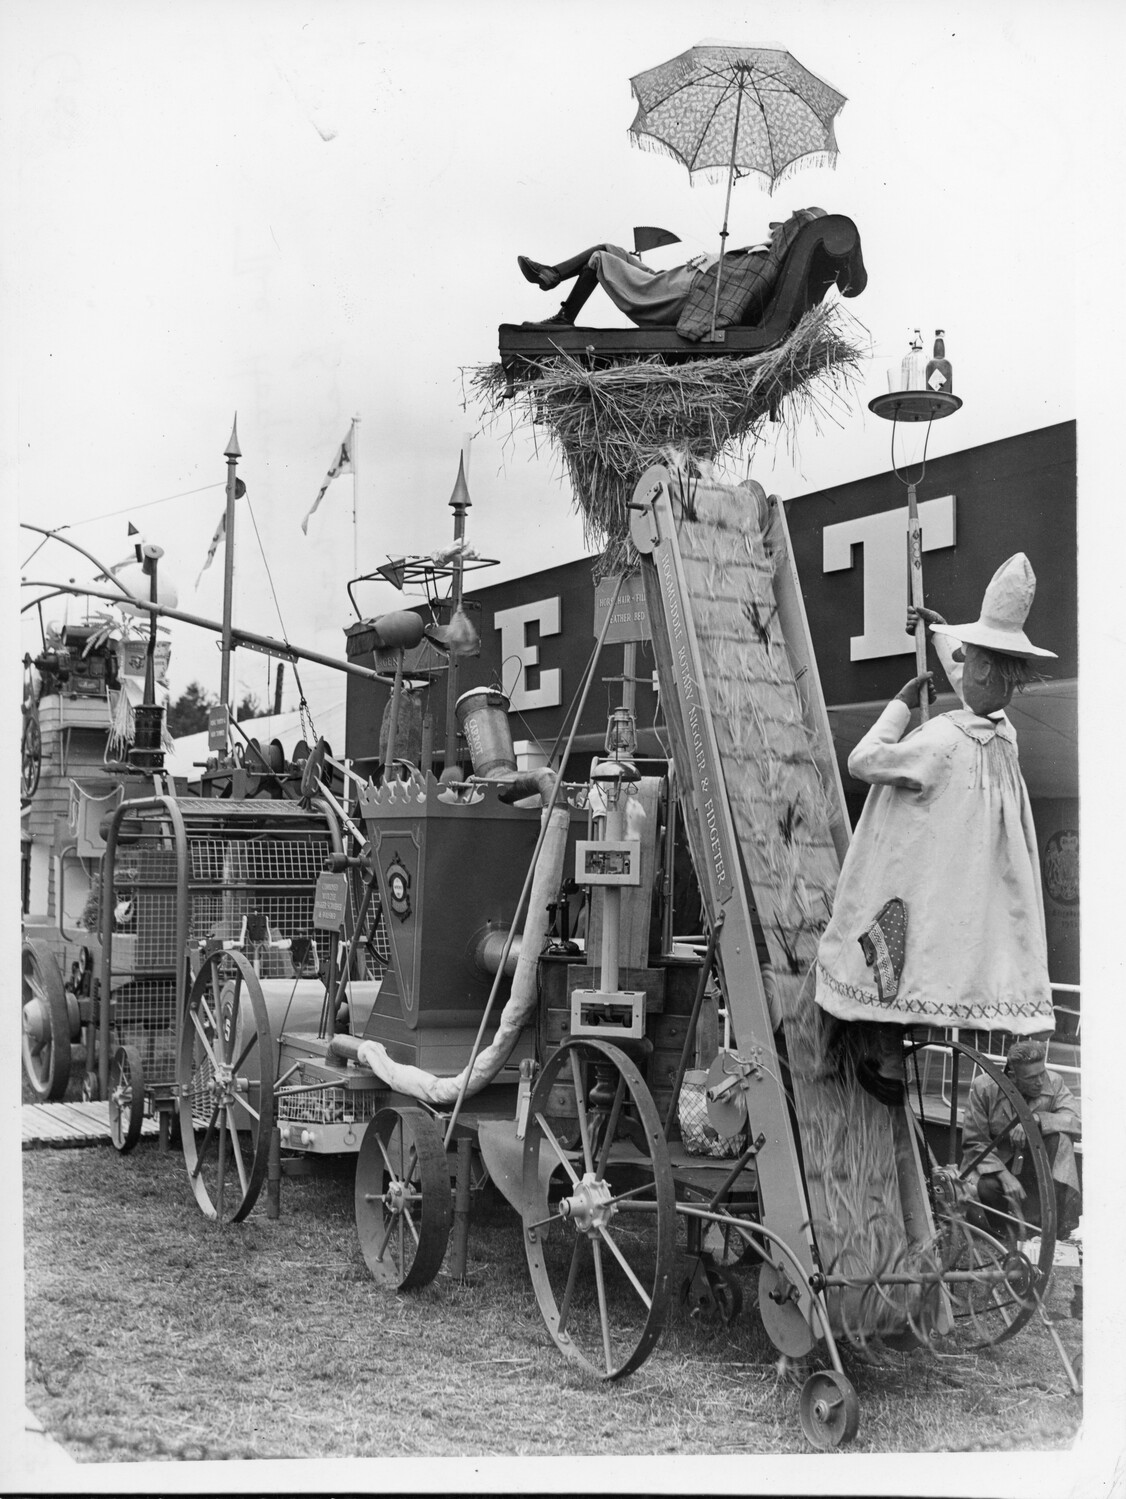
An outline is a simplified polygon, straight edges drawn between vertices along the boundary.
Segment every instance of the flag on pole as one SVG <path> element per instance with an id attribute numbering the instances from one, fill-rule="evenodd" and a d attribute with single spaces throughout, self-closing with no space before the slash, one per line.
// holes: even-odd
<path id="1" fill-rule="evenodd" d="M 332 481 L 342 474 L 353 472 L 351 448 L 352 428 L 340 445 L 338 452 L 310 509 L 302 520 L 301 527 L 303 533 L 307 534 L 308 522 L 319 506 Z"/>
<path id="2" fill-rule="evenodd" d="M 226 532 L 226 511 L 224 510 L 211 540 L 205 561 L 197 578 L 195 586 L 197 588 L 204 572 L 209 568 L 214 558 L 219 545 L 224 540 Z"/>

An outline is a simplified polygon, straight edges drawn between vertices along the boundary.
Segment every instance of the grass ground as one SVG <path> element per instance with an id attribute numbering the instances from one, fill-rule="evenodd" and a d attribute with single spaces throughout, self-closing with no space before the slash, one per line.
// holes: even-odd
<path id="1" fill-rule="evenodd" d="M 355 1240 L 350 1160 L 314 1179 L 283 1182 L 281 1219 L 267 1220 L 263 1197 L 243 1225 L 222 1229 L 202 1217 L 192 1197 L 181 1157 L 145 1140 L 127 1157 L 107 1146 L 23 1153 L 26 1290 L 26 1400 L 47 1429 L 78 1461 L 475 1455 L 799 1453 L 808 1450 L 797 1419 L 801 1369 L 782 1370 L 757 1318 L 753 1268 L 743 1269 L 745 1312 L 728 1327 L 703 1325 L 678 1306 L 656 1350 L 634 1376 L 608 1387 L 565 1363 L 548 1336 L 530 1284 L 516 1214 L 488 1188 L 473 1208 L 468 1284 L 443 1274 L 422 1292 L 399 1296 L 374 1284 Z M 860 1429 L 850 1451 L 890 1453 L 1068 1448 L 1083 1414 L 1046 1330 L 1034 1320 L 1008 1345 L 971 1352 L 844 1350 L 845 1365 L 861 1399 Z M 1077 1271 L 1060 1270 L 1049 1303 L 1070 1356 L 1080 1353 L 1082 1323 L 1068 1312 Z"/>

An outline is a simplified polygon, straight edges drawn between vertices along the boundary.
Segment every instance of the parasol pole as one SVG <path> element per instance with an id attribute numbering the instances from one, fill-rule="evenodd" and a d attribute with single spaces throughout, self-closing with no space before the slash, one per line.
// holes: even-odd
<path id="1" fill-rule="evenodd" d="M 230 684 L 231 658 L 233 650 L 232 621 L 234 572 L 235 508 L 237 479 L 236 470 L 238 460 L 241 455 L 237 434 L 237 410 L 224 456 L 227 461 L 224 563 L 224 587 L 222 624 L 220 702 L 224 708 L 230 709 Z"/>
<path id="2" fill-rule="evenodd" d="M 710 338 L 714 341 L 716 333 L 716 322 L 718 311 L 718 300 L 721 281 L 726 239 L 728 235 L 729 210 L 735 174 L 739 124 L 744 87 L 741 73 L 737 98 L 736 113 L 732 139 L 732 146 L 723 225 L 720 235 L 720 250 L 713 302 Z"/>

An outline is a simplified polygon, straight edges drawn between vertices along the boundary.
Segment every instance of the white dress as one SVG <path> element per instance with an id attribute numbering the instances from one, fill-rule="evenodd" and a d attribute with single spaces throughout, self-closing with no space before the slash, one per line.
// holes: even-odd
<path id="1" fill-rule="evenodd" d="M 1039 865 L 1027 791 L 1018 764 L 1015 731 L 1004 714 L 985 719 L 964 708 L 933 718 L 904 737 L 911 710 L 894 699 L 848 757 L 851 774 L 872 784 L 840 874 L 832 916 L 819 945 L 816 970 L 816 1002 L 839 1019 L 1004 1030 L 1021 1036 L 1054 1028 Z M 858 939 L 893 896 L 903 899 L 907 913 L 905 956 L 896 996 L 882 1000 Z M 956 691 L 962 677 L 941 637 L 933 639 Z"/>

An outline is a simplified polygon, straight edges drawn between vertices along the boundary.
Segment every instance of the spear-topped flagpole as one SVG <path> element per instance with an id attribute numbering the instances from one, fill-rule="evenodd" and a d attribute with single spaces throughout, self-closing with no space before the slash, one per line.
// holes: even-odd
<path id="1" fill-rule="evenodd" d="M 359 475 L 358 448 L 358 428 L 360 417 L 353 416 L 349 439 L 349 452 L 351 463 L 353 483 L 352 508 L 353 552 L 353 577 L 359 576 L 358 555 L 358 497 Z"/>
<path id="2" fill-rule="evenodd" d="M 446 731 L 443 770 L 448 770 L 457 763 L 457 727 L 455 709 L 459 685 L 459 660 L 456 652 L 450 649 L 447 671 Z M 471 504 L 467 483 L 468 458 L 471 439 L 467 436 L 464 440 L 456 481 L 449 503 L 454 512 L 454 545 L 464 542 L 466 513 Z M 463 591 L 463 550 L 459 545 L 452 561 L 450 620 L 461 606 Z"/>
<path id="3" fill-rule="evenodd" d="M 234 580 L 235 503 L 237 491 L 236 465 L 241 454 L 237 434 L 237 415 L 236 411 L 225 455 L 227 463 L 224 562 L 224 584 L 221 651 L 220 703 L 230 710 L 230 685 L 231 657 L 233 652 L 232 635 L 233 584 Z"/>

